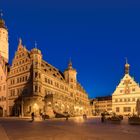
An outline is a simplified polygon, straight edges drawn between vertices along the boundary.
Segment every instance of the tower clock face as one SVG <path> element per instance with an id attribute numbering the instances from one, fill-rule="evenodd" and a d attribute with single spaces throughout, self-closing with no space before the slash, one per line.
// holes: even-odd
<path id="1" fill-rule="evenodd" d="M 125 87 L 125 93 L 128 94 L 130 93 L 130 87 L 129 86 L 130 80 L 126 80 L 124 81 Z"/>

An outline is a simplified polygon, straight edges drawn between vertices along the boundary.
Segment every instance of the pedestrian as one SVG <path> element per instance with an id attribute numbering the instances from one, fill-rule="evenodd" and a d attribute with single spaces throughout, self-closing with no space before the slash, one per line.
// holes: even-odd
<path id="1" fill-rule="evenodd" d="M 87 120 L 87 115 L 85 114 L 83 114 L 83 119 L 86 120 Z"/>
<path id="2" fill-rule="evenodd" d="M 45 120 L 46 118 L 46 116 L 45 111 L 42 115 L 42 119 Z"/>
<path id="3" fill-rule="evenodd" d="M 34 120 L 34 116 L 35 118 L 34 112 L 31 113 L 32 123 Z"/>
<path id="4" fill-rule="evenodd" d="M 105 119 L 105 114 L 103 112 L 101 115 L 101 122 L 104 123 Z"/>
<path id="5" fill-rule="evenodd" d="M 68 112 L 65 117 L 66 117 L 66 121 L 68 121 L 69 117 L 69 116 Z"/>

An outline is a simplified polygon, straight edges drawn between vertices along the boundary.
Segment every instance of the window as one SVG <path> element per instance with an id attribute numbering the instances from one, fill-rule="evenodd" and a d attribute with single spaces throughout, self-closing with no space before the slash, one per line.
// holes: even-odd
<path id="1" fill-rule="evenodd" d="M 135 101 L 135 98 L 133 98 L 132 101 Z"/>
<path id="2" fill-rule="evenodd" d="M 123 110 L 124 108 L 124 112 L 131 112 L 131 107 L 124 107 Z"/>
<path id="3" fill-rule="evenodd" d="M 28 76 L 25 77 L 26 81 L 28 80 Z"/>
<path id="4" fill-rule="evenodd" d="M 47 78 L 45 78 L 45 82 L 47 83 Z"/>
<path id="5" fill-rule="evenodd" d="M 73 93 L 70 93 L 71 97 L 73 97 Z"/>
<path id="6" fill-rule="evenodd" d="M 22 82 L 24 82 L 24 77 L 22 77 Z"/>
<path id="7" fill-rule="evenodd" d="M 135 89 L 135 88 L 133 88 L 132 90 L 134 93 Z"/>
<path id="8" fill-rule="evenodd" d="M 39 87 L 35 86 L 35 92 L 37 92 L 38 88 Z"/>
<path id="9" fill-rule="evenodd" d="M 115 99 L 115 102 L 118 102 L 118 99 Z"/>
<path id="10" fill-rule="evenodd" d="M 28 112 L 30 113 L 32 108 L 31 107 L 30 105 L 28 108 Z"/>
<path id="11" fill-rule="evenodd" d="M 20 76 L 20 82 L 22 82 L 22 78 Z"/>
<path id="12" fill-rule="evenodd" d="M 39 85 L 39 92 L 41 92 L 41 87 Z"/>
<path id="13" fill-rule="evenodd" d="M 130 98 L 128 98 L 128 102 L 130 102 Z"/>
<path id="14" fill-rule="evenodd" d="M 73 85 L 69 86 L 72 88 L 73 88 Z"/>
<path id="15" fill-rule="evenodd" d="M 48 83 L 50 84 L 50 79 L 48 79 Z"/>
<path id="16" fill-rule="evenodd" d="M 37 78 L 38 74 L 39 73 L 35 72 L 35 78 Z"/>
<path id="17" fill-rule="evenodd" d="M 53 81 L 51 79 L 51 85 L 53 85 Z"/>
<path id="18" fill-rule="evenodd" d="M 3 87 L 3 90 L 5 90 L 5 84 Z"/>

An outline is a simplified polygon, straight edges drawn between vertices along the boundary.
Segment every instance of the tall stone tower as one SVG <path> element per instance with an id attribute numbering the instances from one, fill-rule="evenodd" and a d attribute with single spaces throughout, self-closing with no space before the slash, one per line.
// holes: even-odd
<path id="1" fill-rule="evenodd" d="M 32 64 L 33 80 L 33 90 L 32 95 L 30 99 L 30 103 L 33 108 L 34 113 L 37 115 L 39 115 L 41 111 L 42 113 L 44 110 L 43 94 L 42 89 L 41 69 L 42 55 L 40 50 L 36 48 L 35 48 L 31 50 L 30 56 L 32 60 Z"/>
<path id="2" fill-rule="evenodd" d="M 31 55 L 33 66 L 33 86 L 34 84 L 33 91 L 33 95 L 39 95 L 41 92 L 41 67 L 42 55 L 40 50 L 36 48 L 35 48 L 31 50 Z"/>
<path id="3" fill-rule="evenodd" d="M 9 50 L 8 35 L 8 30 L 5 24 L 5 22 L 2 18 L 2 14 L 1 12 L 0 21 L 0 55 L 4 58 L 7 63 L 9 59 Z"/>
<path id="4" fill-rule="evenodd" d="M 72 67 L 72 63 L 70 59 L 68 66 L 68 67 L 64 72 L 64 74 L 66 82 L 70 84 L 71 88 L 76 88 L 77 80 L 77 71 Z"/>

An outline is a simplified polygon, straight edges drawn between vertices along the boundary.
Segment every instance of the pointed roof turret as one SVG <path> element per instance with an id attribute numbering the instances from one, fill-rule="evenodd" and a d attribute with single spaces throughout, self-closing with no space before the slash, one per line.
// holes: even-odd
<path id="1" fill-rule="evenodd" d="M 23 48 L 22 40 L 23 39 L 19 38 L 18 49 L 19 51 L 22 47 Z"/>
<path id="2" fill-rule="evenodd" d="M 6 24 L 5 26 L 5 22 L 2 17 L 3 17 L 3 14 L 1 10 L 0 13 L 0 28 L 4 28 L 7 29 Z"/>
<path id="3" fill-rule="evenodd" d="M 19 38 L 19 45 L 22 45 L 22 40 L 23 39 Z"/>
<path id="4" fill-rule="evenodd" d="M 130 65 L 128 63 L 127 57 L 126 59 L 125 70 L 125 74 L 129 74 L 130 69 Z"/>
<path id="5" fill-rule="evenodd" d="M 70 57 L 68 65 L 68 69 L 73 69 L 72 64 L 71 58 Z"/>
<path id="6" fill-rule="evenodd" d="M 31 54 L 37 54 L 42 55 L 41 50 L 40 50 L 36 47 L 38 46 L 36 40 L 34 45 L 36 46 L 31 50 Z"/>
<path id="7" fill-rule="evenodd" d="M 75 71 L 77 70 L 73 68 L 71 59 L 70 57 L 67 69 L 64 71 L 68 71 L 71 70 Z"/>

